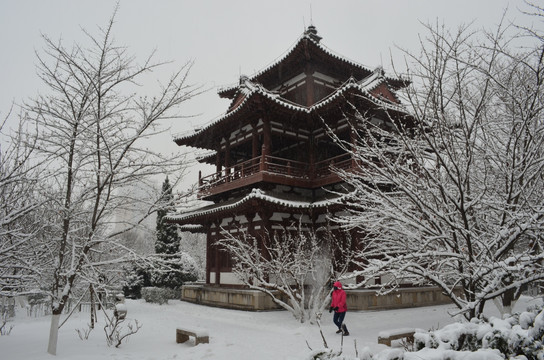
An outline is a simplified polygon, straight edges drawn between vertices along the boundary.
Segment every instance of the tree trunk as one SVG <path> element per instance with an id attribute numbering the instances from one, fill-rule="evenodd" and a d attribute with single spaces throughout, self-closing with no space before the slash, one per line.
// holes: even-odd
<path id="1" fill-rule="evenodd" d="M 91 322 L 90 327 L 92 329 L 94 329 L 95 321 L 96 318 L 97 320 L 96 310 L 95 306 L 97 305 L 95 304 L 94 289 L 92 285 L 92 283 L 89 288 L 90 296 L 90 318 Z"/>
<path id="2" fill-rule="evenodd" d="M 501 314 L 501 317 L 506 314 L 511 314 L 514 306 L 519 297 L 520 296 L 516 296 L 516 289 L 510 289 L 500 296 L 493 299 L 496 306 L 499 310 Z"/>
<path id="3" fill-rule="evenodd" d="M 60 314 L 53 314 L 51 318 L 51 323 L 49 339 L 47 352 L 52 355 L 56 355 L 57 347 L 58 333 L 60 317 Z"/>

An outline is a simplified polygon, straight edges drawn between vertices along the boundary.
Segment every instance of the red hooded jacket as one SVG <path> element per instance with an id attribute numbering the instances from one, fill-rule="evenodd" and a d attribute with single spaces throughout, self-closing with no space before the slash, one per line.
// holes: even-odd
<path id="1" fill-rule="evenodd" d="M 342 284 L 338 281 L 334 283 L 334 287 L 336 287 L 332 294 L 332 298 L 331 305 L 332 308 L 338 307 L 338 310 L 335 312 L 341 312 L 339 313 L 345 312 L 347 311 L 346 300 L 346 294 L 344 290 L 342 288 Z"/>

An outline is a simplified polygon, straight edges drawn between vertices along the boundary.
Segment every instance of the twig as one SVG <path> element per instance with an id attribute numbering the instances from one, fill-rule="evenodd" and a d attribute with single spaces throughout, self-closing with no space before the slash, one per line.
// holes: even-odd
<path id="1" fill-rule="evenodd" d="M 323 340 L 323 344 L 325 348 L 328 348 L 328 345 L 325 338 L 320 325 L 318 322 L 319 325 L 320 333 Z"/>
<path id="2" fill-rule="evenodd" d="M 83 299 L 83 298 L 87 292 L 87 289 L 81 296 L 74 306 L 73 307 L 73 308 L 67 316 L 63 321 L 58 327 L 60 329 L 66 322 L 68 320 L 79 305 Z"/>

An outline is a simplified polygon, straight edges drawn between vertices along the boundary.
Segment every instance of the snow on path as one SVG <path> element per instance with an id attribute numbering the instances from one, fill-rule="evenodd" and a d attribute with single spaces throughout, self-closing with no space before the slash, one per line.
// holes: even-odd
<path id="1" fill-rule="evenodd" d="M 167 305 L 148 304 L 141 300 L 135 301 L 127 300 L 127 319 L 137 319 L 143 326 L 138 333 L 133 335 L 119 348 L 107 348 L 103 331 L 104 321 L 100 320 L 87 341 L 80 340 L 75 329 L 86 329 L 89 313 L 77 313 L 60 329 L 57 359 L 84 360 L 98 359 L 119 360 L 220 359 L 253 360 L 301 359 L 309 352 L 308 345 L 314 349 L 324 347 L 318 327 L 298 323 L 287 311 L 248 312 L 201 306 L 179 301 L 172 301 Z M 373 353 L 386 347 L 377 343 L 378 332 L 399 328 L 410 327 L 428 329 L 436 329 L 454 321 L 447 312 L 455 309 L 450 305 L 430 307 L 381 311 L 370 311 L 348 312 L 345 320 L 352 336 L 344 337 L 344 354 L 355 356 L 355 340 L 359 351 L 368 346 Z M 0 336 L 0 359 L 51 360 L 56 358 L 46 354 L 49 318 L 27 318 L 20 316 L 12 322 L 15 326 L 10 336 Z M 193 340 L 180 344 L 175 343 L 175 330 L 178 326 L 203 328 L 209 330 L 210 344 L 193 345 Z M 335 334 L 336 328 L 332 323 L 332 314 L 323 313 L 322 330 L 329 347 L 340 349 L 341 336 Z M 524 310 L 527 304 L 535 301 L 525 297 L 516 307 L 517 311 Z M 496 309 L 490 304 L 490 315 L 498 315 Z"/>

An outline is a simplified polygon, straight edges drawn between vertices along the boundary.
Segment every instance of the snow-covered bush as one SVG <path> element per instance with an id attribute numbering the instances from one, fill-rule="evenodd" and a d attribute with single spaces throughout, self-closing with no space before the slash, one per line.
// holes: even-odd
<path id="1" fill-rule="evenodd" d="M 463 350 L 474 351 L 480 348 L 482 344 L 481 337 L 478 341 L 478 335 L 482 330 L 487 332 L 492 330 L 491 326 L 482 324 L 480 323 L 473 322 L 469 323 L 455 323 L 447 326 L 442 329 L 425 333 L 416 333 L 414 337 L 415 343 L 415 349 L 420 350 L 425 348 L 444 349 L 459 351 Z"/>
<path id="2" fill-rule="evenodd" d="M 347 357 L 343 355 L 341 351 L 336 351 L 329 348 L 324 349 L 312 350 L 304 360 L 360 360 L 360 358 Z"/>
<path id="3" fill-rule="evenodd" d="M 152 285 L 157 287 L 174 289 L 182 286 L 186 282 L 196 281 L 198 278 L 198 266 L 194 259 L 187 253 L 182 251 L 174 254 L 159 254 L 153 259 L 156 263 L 156 268 L 150 271 L 150 280 Z"/>
<path id="4" fill-rule="evenodd" d="M 426 333 L 416 333 L 414 337 L 416 348 L 424 354 L 430 349 L 434 349 L 446 351 L 474 352 L 480 349 L 490 349 L 500 353 L 506 358 L 512 358 L 524 355 L 526 359 L 544 359 L 544 305 L 539 305 L 520 314 L 508 315 L 503 319 L 492 317 L 488 320 L 480 320 L 474 319 L 469 323 L 457 323 L 449 325 L 439 330 Z"/>
<path id="5" fill-rule="evenodd" d="M 175 289 L 166 288 L 150 287 L 144 287 L 141 291 L 143 297 L 146 302 L 150 303 L 154 303 L 163 304 L 167 303 L 169 299 L 180 299 L 180 291 Z"/>
<path id="6" fill-rule="evenodd" d="M 372 355 L 367 347 L 357 355 L 356 360 L 505 360 L 544 360 L 544 302 L 520 314 L 508 315 L 501 319 L 492 317 L 488 320 L 473 319 L 471 322 L 450 324 L 441 329 L 427 332 L 416 332 L 414 337 L 416 352 L 406 352 L 401 348 L 388 348 Z M 308 360 L 350 360 L 354 359 L 339 352 L 326 348 L 312 351 L 303 359 Z"/>
<path id="7" fill-rule="evenodd" d="M 372 354 L 369 347 L 364 347 L 361 352 L 357 348 L 357 344 L 355 341 L 355 356 L 345 355 L 342 350 L 336 350 L 328 347 L 327 343 L 322 332 L 321 335 L 324 341 L 324 348 L 316 349 L 314 350 L 310 348 L 311 351 L 307 354 L 304 360 L 373 360 Z M 401 357 L 388 357 L 387 360 L 402 360 L 402 350 L 396 349 L 396 351 Z"/>
<path id="8" fill-rule="evenodd" d="M 151 286 L 151 277 L 149 269 L 138 265 L 132 267 L 125 270 L 124 278 L 122 283 L 123 289 L 123 293 L 126 298 L 136 299 L 140 299 L 142 296 L 141 291 L 142 287 L 146 287 Z"/>
<path id="9" fill-rule="evenodd" d="M 106 336 L 106 341 L 108 346 L 114 346 L 117 348 L 130 336 L 138 332 L 143 325 L 137 321 L 139 320 L 127 321 L 125 325 L 125 319 L 115 316 L 110 318 L 104 327 L 104 331 Z"/>
<path id="10" fill-rule="evenodd" d="M 126 298 L 138 299 L 143 297 L 143 288 L 148 287 L 166 288 L 173 291 L 180 288 L 184 283 L 197 280 L 199 272 L 198 266 L 193 258 L 188 254 L 184 252 L 180 252 L 173 255 L 161 254 L 147 257 L 147 264 L 136 264 L 131 267 L 125 269 L 122 285 L 124 294 Z M 169 298 L 180 298 L 176 295 Z"/>

